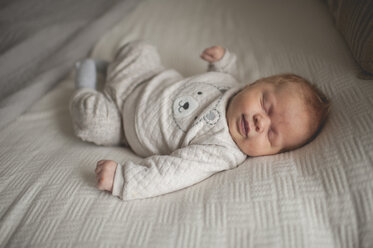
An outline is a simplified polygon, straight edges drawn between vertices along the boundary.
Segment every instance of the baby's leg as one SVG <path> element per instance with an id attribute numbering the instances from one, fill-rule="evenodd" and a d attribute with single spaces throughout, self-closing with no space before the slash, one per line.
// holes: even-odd
<path id="1" fill-rule="evenodd" d="M 86 141 L 92 142 L 99 145 L 114 145 L 125 144 L 121 116 L 115 103 L 109 98 L 100 92 L 93 89 L 83 88 L 85 89 L 80 89 L 75 92 L 70 102 L 70 111 L 72 118 L 75 134 L 83 140 Z"/>
<path id="2" fill-rule="evenodd" d="M 82 75 L 88 74 L 87 79 L 81 80 L 89 83 L 82 84 L 75 93 L 70 103 L 70 108 L 75 134 L 83 140 L 92 142 L 101 145 L 109 145 L 126 144 L 124 136 L 120 111 L 126 98 L 137 86 L 165 69 L 161 64 L 159 55 L 155 47 L 141 41 L 135 41 L 126 44 L 119 49 L 113 62 L 109 64 L 103 93 L 96 91 L 96 71 L 106 70 L 107 63 L 97 63 L 89 62 L 85 69 L 81 71 Z M 77 81 L 81 79 L 77 78 Z"/>
<path id="3" fill-rule="evenodd" d="M 116 101 L 118 107 L 120 108 L 127 97 L 138 85 L 148 80 L 164 70 L 157 49 L 153 46 L 142 41 L 132 41 L 123 46 L 118 50 L 114 59 L 109 66 L 104 91 Z"/>

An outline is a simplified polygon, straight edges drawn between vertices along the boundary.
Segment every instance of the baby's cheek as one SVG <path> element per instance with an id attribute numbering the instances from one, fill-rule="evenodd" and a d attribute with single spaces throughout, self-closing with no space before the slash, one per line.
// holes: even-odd
<path id="1" fill-rule="evenodd" d="M 238 145 L 241 151 L 245 153 L 245 154 L 249 156 L 253 156 L 254 152 L 255 153 L 256 148 L 257 147 L 253 146 L 253 142 L 248 141 L 250 140 L 244 139 L 242 140 L 240 141 L 242 142 L 237 142 Z"/>
<path id="2" fill-rule="evenodd" d="M 268 146 L 265 141 L 261 138 L 257 137 L 253 138 L 250 138 L 247 143 L 247 152 L 246 154 L 250 156 L 258 156 L 267 155 L 270 150 Z"/>

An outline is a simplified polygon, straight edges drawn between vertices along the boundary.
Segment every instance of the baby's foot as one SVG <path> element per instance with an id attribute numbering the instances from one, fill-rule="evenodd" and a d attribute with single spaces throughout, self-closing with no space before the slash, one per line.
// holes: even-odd
<path id="1" fill-rule="evenodd" d="M 89 59 L 82 61 L 75 64 L 76 69 L 76 73 L 75 84 L 76 88 L 87 88 L 96 89 L 97 78 L 96 67 L 95 61 L 91 59 Z"/>

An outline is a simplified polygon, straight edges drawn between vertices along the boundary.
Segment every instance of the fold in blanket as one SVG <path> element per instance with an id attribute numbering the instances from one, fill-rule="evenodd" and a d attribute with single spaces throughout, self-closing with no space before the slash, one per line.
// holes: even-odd
<path id="1" fill-rule="evenodd" d="M 20 0 L 12 1 L 2 1 L 0 8 L 0 19 L 2 23 L 8 25 L 1 25 L 0 52 L 0 88 L 0 129 L 8 124 L 41 96 L 54 86 L 62 77 L 71 70 L 73 62 L 87 55 L 95 42 L 112 26 L 126 15 L 137 5 L 139 1 L 131 0 L 122 1 L 118 0 L 90 0 L 76 1 L 70 0 L 54 1 L 32 0 Z"/>

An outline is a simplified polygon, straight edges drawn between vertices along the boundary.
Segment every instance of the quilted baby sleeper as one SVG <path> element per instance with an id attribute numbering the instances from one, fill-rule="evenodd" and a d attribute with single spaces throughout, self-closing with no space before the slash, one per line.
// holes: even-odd
<path id="1" fill-rule="evenodd" d="M 70 105 L 75 133 L 84 140 L 90 141 L 98 144 L 115 144 L 121 134 L 133 151 L 145 159 L 139 162 L 128 161 L 118 165 L 115 172 L 113 188 L 113 195 L 118 196 L 124 200 L 142 199 L 172 192 L 195 184 L 218 172 L 234 168 L 243 162 L 246 156 L 234 142 L 230 135 L 225 114 L 229 99 L 242 87 L 231 74 L 235 66 L 236 56 L 227 51 L 220 61 L 211 65 L 211 72 L 183 79 L 180 74 L 173 70 L 163 68 L 158 54 L 155 47 L 142 41 L 133 41 L 126 44 L 118 50 L 114 60 L 110 65 L 103 93 L 87 88 L 80 89 L 75 92 Z M 123 119 L 123 126 L 119 125 Z"/>

